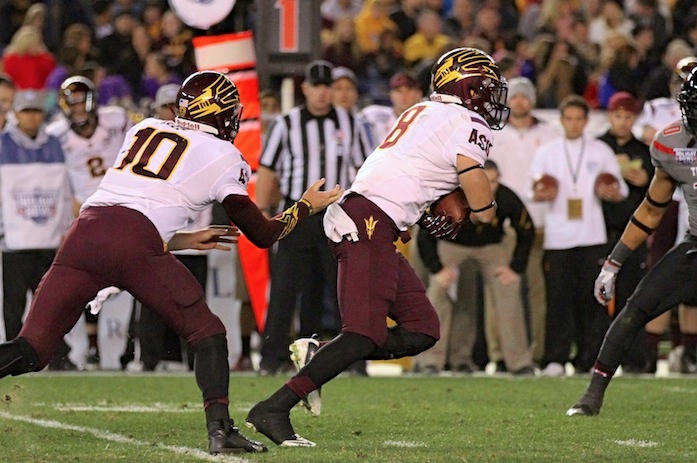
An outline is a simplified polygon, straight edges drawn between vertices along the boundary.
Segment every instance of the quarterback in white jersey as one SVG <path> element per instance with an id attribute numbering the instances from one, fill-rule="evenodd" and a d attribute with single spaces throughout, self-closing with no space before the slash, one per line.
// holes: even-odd
<path id="1" fill-rule="evenodd" d="M 290 446 L 315 445 L 294 432 L 289 415 L 290 409 L 303 398 L 329 381 L 358 360 L 391 359 L 415 355 L 433 346 L 439 338 L 439 320 L 427 296 L 423 284 L 402 254 L 396 251 L 394 241 L 416 222 L 435 236 L 449 237 L 458 230 L 449 217 L 424 212 L 433 201 L 457 188 L 463 188 L 472 209 L 471 220 L 490 222 L 495 217 L 495 204 L 488 179 L 482 167 L 491 145 L 491 128 L 504 126 L 508 113 L 505 82 L 491 57 L 477 49 L 459 47 L 444 54 L 434 65 L 432 72 L 433 93 L 429 102 L 416 104 L 404 112 L 384 140 L 360 168 L 356 179 L 341 202 L 330 207 L 324 216 L 324 228 L 338 262 L 338 295 L 342 321 L 342 333 L 319 349 L 298 373 L 268 399 L 255 405 L 247 415 L 247 423 L 279 445 Z M 398 325 L 387 328 L 385 321 L 389 315 Z"/>
<path id="2" fill-rule="evenodd" d="M 316 181 L 296 203 L 274 218 L 266 219 L 245 192 L 250 168 L 232 143 L 237 135 L 242 108 L 237 87 L 229 78 L 217 71 L 196 72 L 187 78 L 179 91 L 176 121 L 146 119 L 129 130 L 114 166 L 106 174 L 96 193 L 88 198 L 67 234 L 33 298 L 26 322 L 17 338 L 0 345 L 0 377 L 41 370 L 53 356 L 61 339 L 77 321 L 86 305 L 103 287 L 114 286 L 127 291 L 156 314 L 187 342 L 195 354 L 195 377 L 202 394 L 209 440 L 208 449 L 211 454 L 266 451 L 264 446 L 241 435 L 230 418 L 228 410 L 229 368 L 224 324 L 209 310 L 201 285 L 170 251 L 188 248 L 230 250 L 219 241 L 230 241 L 223 235 L 236 235 L 234 227 L 211 228 L 190 232 L 180 232 L 196 214 L 214 200 L 221 201 L 230 220 L 256 244 L 267 247 L 291 232 L 297 223 L 339 198 L 343 191 L 338 187 L 320 192 L 325 180 Z"/>
<path id="3" fill-rule="evenodd" d="M 115 106 L 97 107 L 92 82 L 83 76 L 70 77 L 62 84 L 59 97 L 64 116 L 47 127 L 47 132 L 59 139 L 63 148 L 68 166 L 71 185 L 77 202 L 81 204 L 96 190 L 108 168 L 114 163 L 127 131 L 132 125 L 127 113 L 123 108 Z"/>

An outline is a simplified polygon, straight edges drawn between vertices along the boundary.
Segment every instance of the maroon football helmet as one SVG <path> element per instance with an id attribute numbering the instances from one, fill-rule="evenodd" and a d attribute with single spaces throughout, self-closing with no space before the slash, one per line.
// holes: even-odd
<path id="1" fill-rule="evenodd" d="M 80 129 L 86 126 L 95 124 L 97 119 L 97 100 L 94 85 L 91 80 L 83 76 L 74 76 L 66 79 L 61 85 L 59 92 L 59 106 L 73 128 Z M 75 111 L 75 104 L 84 103 L 84 111 Z"/>
<path id="2" fill-rule="evenodd" d="M 454 96 L 454 100 L 443 98 L 439 100 L 449 102 L 456 102 L 483 116 L 492 129 L 499 130 L 504 126 L 508 119 L 509 109 L 505 104 L 507 96 L 507 82 L 501 75 L 498 66 L 489 55 L 475 48 L 457 48 L 443 54 L 432 67 L 432 88 L 436 94 Z M 434 95 L 434 100 L 438 100 L 438 95 Z"/>
<path id="3" fill-rule="evenodd" d="M 191 74 L 184 82 L 178 94 L 177 122 L 186 127 L 210 133 L 223 140 L 233 142 L 238 132 L 243 107 L 240 103 L 239 91 L 233 82 L 222 73 L 214 71 L 202 71 Z"/>

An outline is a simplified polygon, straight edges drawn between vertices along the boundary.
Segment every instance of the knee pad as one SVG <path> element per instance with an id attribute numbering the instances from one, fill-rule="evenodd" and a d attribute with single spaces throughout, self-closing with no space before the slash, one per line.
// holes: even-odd
<path id="1" fill-rule="evenodd" d="M 399 358 L 416 355 L 430 348 L 436 343 L 437 339 L 423 333 L 414 332 L 410 332 L 399 326 L 389 327 L 387 339 L 384 345 L 372 352 L 368 358 L 370 360 L 386 360 Z"/>

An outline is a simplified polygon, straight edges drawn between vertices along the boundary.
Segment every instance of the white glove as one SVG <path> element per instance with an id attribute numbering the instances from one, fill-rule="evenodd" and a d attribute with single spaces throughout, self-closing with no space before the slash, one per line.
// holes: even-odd
<path id="1" fill-rule="evenodd" d="M 107 299 L 113 295 L 120 293 L 122 290 L 114 286 L 110 286 L 103 289 L 98 292 L 95 298 L 87 304 L 91 314 L 96 315 L 98 314 L 102 307 L 102 305 Z"/>
<path id="2" fill-rule="evenodd" d="M 614 295 L 615 289 L 615 283 L 620 266 L 610 260 L 606 260 L 603 265 L 600 273 L 595 281 L 594 292 L 597 301 L 605 307 Z"/>

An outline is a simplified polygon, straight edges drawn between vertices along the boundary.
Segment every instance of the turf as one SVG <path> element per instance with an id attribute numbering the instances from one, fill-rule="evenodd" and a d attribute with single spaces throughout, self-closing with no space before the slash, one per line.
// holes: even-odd
<path id="1" fill-rule="evenodd" d="M 408 463 L 440 462 L 697 462 L 697 442 L 693 436 L 697 415 L 697 382 L 684 378 L 655 379 L 620 377 L 613 381 L 601 416 L 566 418 L 564 413 L 585 388 L 587 378 L 543 378 L 515 379 L 495 377 L 407 378 L 337 378 L 323 388 L 323 415 L 315 418 L 297 408 L 291 414 L 297 432 L 318 444 L 317 448 L 280 448 L 242 426 L 248 408 L 275 390 L 285 379 L 235 375 L 231 381 L 231 413 L 245 433 L 271 446 L 267 454 L 209 458 L 206 454 L 204 419 L 198 403 L 199 393 L 192 375 L 52 375 L 44 373 L 0 380 L 0 462 L 165 462 L 169 463 L 206 461 L 331 463 L 352 461 Z"/>

